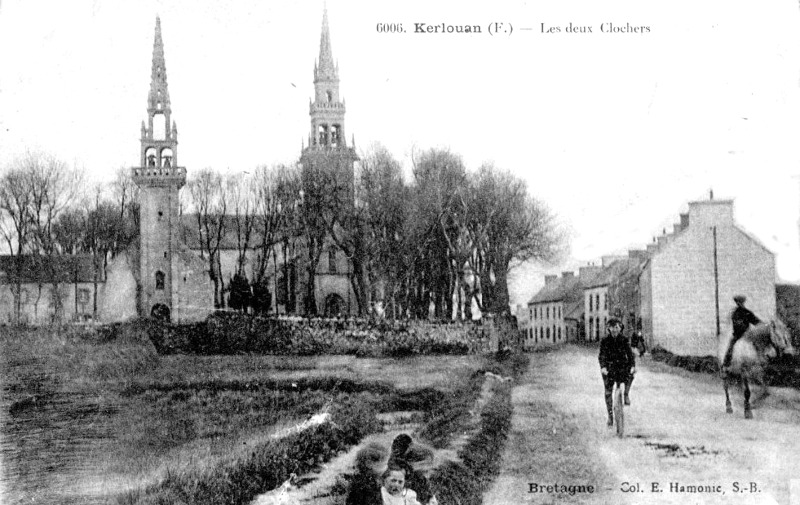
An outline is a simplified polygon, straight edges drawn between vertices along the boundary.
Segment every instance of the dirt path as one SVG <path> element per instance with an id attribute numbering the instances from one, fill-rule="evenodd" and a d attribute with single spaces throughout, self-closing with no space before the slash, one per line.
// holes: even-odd
<path id="1" fill-rule="evenodd" d="M 800 395 L 796 391 L 776 390 L 754 411 L 754 420 L 743 419 L 741 391 L 733 392 L 735 414 L 726 414 L 721 384 L 713 377 L 683 372 L 646 359 L 640 360 L 637 377 L 632 389 L 632 406 L 627 409 L 626 437 L 620 440 L 605 425 L 604 393 L 594 350 L 570 346 L 557 350 L 533 355 L 528 374 L 513 392 L 514 414 L 512 432 L 503 457 L 501 475 L 484 497 L 487 504 L 548 503 L 605 504 L 789 504 L 791 487 L 793 503 L 800 503 Z M 687 492 L 687 486 L 718 487 L 719 491 Z M 532 483 L 536 483 L 540 492 L 530 493 Z M 671 488 L 672 482 L 685 488 Z"/>

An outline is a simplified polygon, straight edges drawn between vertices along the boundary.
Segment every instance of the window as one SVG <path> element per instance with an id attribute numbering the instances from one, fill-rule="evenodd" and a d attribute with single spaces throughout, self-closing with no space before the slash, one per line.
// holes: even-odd
<path id="1" fill-rule="evenodd" d="M 599 295 L 600 294 L 596 294 L 595 297 L 595 306 L 598 311 L 600 310 Z"/>
<path id="2" fill-rule="evenodd" d="M 90 297 L 90 291 L 87 289 L 79 289 L 78 292 L 78 303 L 84 305 L 89 303 Z"/>
<path id="3" fill-rule="evenodd" d="M 550 309 L 549 305 L 546 309 L 546 318 L 549 319 L 550 317 Z"/>
<path id="4" fill-rule="evenodd" d="M 159 290 L 164 290 L 165 288 L 165 275 L 162 271 L 157 271 L 155 274 L 155 279 L 156 289 Z"/>
<path id="5" fill-rule="evenodd" d="M 589 298 L 589 312 L 592 312 L 593 310 L 593 298 L 591 294 L 590 294 L 588 298 Z"/>
<path id="6" fill-rule="evenodd" d="M 560 341 L 562 337 L 562 330 L 560 326 L 558 329 L 558 340 Z"/>
<path id="7" fill-rule="evenodd" d="M 548 328 L 550 327 L 546 328 L 546 337 L 548 341 L 550 338 L 550 328 Z"/>
<path id="8" fill-rule="evenodd" d="M 607 310 L 608 308 L 607 294 L 605 292 L 603 296 L 604 304 L 604 309 Z"/>
<path id="9" fill-rule="evenodd" d="M 327 145 L 328 143 L 328 129 L 327 125 L 320 125 L 318 128 L 318 144 L 321 145 Z"/>
<path id="10" fill-rule="evenodd" d="M 562 316 L 562 310 L 560 305 L 558 308 L 558 318 L 560 319 Z"/>
<path id="11" fill-rule="evenodd" d="M 336 256 L 336 251 L 332 249 L 328 251 L 328 269 L 329 273 L 337 273 Z"/>
<path id="12" fill-rule="evenodd" d="M 590 342 L 592 338 L 593 329 L 594 325 L 594 321 L 593 317 L 591 317 L 589 318 L 588 329 L 588 335 Z"/>

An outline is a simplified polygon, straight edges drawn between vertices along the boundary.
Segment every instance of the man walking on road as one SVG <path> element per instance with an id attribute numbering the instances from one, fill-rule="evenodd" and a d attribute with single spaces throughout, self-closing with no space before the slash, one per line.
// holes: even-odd
<path id="1" fill-rule="evenodd" d="M 612 404 L 613 406 L 612 394 L 614 384 L 625 383 L 624 400 L 625 405 L 630 405 L 629 391 L 632 384 L 635 371 L 635 358 L 628 340 L 623 333 L 623 324 L 619 319 L 612 317 L 607 322 L 608 335 L 600 343 L 599 362 L 605 390 L 605 400 L 608 416 L 608 426 L 613 426 Z"/>

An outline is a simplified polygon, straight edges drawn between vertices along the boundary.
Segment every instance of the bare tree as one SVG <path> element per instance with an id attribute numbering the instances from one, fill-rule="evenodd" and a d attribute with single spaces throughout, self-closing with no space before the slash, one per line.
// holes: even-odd
<path id="1" fill-rule="evenodd" d="M 480 276 L 483 298 L 483 309 L 496 313 L 504 313 L 509 311 L 508 273 L 515 266 L 525 261 L 551 261 L 563 252 L 565 242 L 555 223 L 553 216 L 546 206 L 528 194 L 526 182 L 508 172 L 499 170 L 491 165 L 484 165 L 478 172 L 474 180 L 470 206 L 470 232 L 478 246 L 473 261 L 474 270 Z"/>
<path id="2" fill-rule="evenodd" d="M 229 206 L 233 211 L 231 223 L 236 233 L 237 243 L 237 263 L 236 274 L 246 277 L 245 268 L 247 261 L 247 253 L 250 247 L 250 241 L 255 225 L 255 219 L 257 188 L 254 184 L 254 178 L 245 174 L 242 176 L 236 175 L 228 177 L 225 183 L 230 202 Z"/>
<path id="3" fill-rule="evenodd" d="M 8 273 L 11 283 L 12 294 L 14 298 L 14 318 L 16 322 L 21 322 L 21 316 L 23 267 L 23 255 L 29 251 L 30 231 L 32 220 L 30 215 L 31 209 L 30 200 L 32 195 L 28 190 L 28 176 L 18 162 L 5 171 L 0 179 L 0 232 L 11 256 L 14 266 L 13 271 Z"/>
<path id="4" fill-rule="evenodd" d="M 196 216 L 196 221 L 201 250 L 201 257 L 207 259 L 209 277 L 214 285 L 215 307 L 220 308 L 224 306 L 223 290 L 224 286 L 221 276 L 220 253 L 220 247 L 226 232 L 226 216 L 228 201 L 228 196 L 221 175 L 207 168 L 200 171 L 188 182 L 189 191 Z"/>
<path id="5" fill-rule="evenodd" d="M 60 216 L 78 196 L 81 180 L 81 173 L 69 167 L 62 161 L 46 153 L 30 151 L 16 160 L 6 176 L 3 186 L 4 195 L 2 204 L 10 225 L 3 229 L 8 242 L 13 230 L 13 240 L 17 240 L 17 257 L 26 252 L 39 256 L 44 256 L 47 260 L 35 262 L 40 265 L 37 277 L 39 281 L 39 298 L 41 298 L 45 278 L 50 279 L 52 294 L 52 301 L 55 319 L 59 319 L 63 312 L 61 292 L 59 286 L 63 273 L 54 258 L 63 251 L 58 246 L 54 228 Z M 22 274 L 17 267 L 17 315 L 19 316 Z"/>
<path id="6" fill-rule="evenodd" d="M 281 245 L 284 268 L 289 257 L 293 255 L 294 242 L 299 232 L 297 224 L 297 206 L 299 202 L 299 173 L 295 169 L 282 165 L 272 167 L 260 166 L 255 170 L 253 179 L 255 191 L 255 231 L 259 241 L 258 245 L 259 253 L 254 271 L 254 305 L 257 312 L 263 312 L 271 309 L 270 305 L 274 302 L 277 311 L 278 296 L 273 296 L 269 291 L 269 277 L 268 268 L 271 257 L 276 291 L 280 288 L 283 294 L 289 295 L 288 275 L 279 276 L 278 246 Z M 278 282 L 282 282 L 284 286 L 278 286 Z"/>

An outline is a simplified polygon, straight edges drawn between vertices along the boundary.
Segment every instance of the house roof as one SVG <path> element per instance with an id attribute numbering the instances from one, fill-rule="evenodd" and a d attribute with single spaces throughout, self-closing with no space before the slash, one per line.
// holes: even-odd
<path id="1" fill-rule="evenodd" d="M 528 304 L 542 303 L 560 301 L 565 301 L 569 302 L 583 297 L 580 296 L 582 289 L 579 277 L 573 276 L 563 277 L 562 276 L 545 285 L 538 293 L 531 298 Z"/>
<path id="2" fill-rule="evenodd" d="M 633 274 L 638 275 L 639 271 L 645 263 L 645 259 L 629 258 L 617 260 L 596 274 L 585 281 L 584 286 L 586 289 L 598 287 L 607 286 L 613 283 L 618 279 L 628 274 Z"/>
<path id="3" fill-rule="evenodd" d="M 93 257 L 89 255 L 57 255 L 53 256 L 35 255 L 24 255 L 18 256 L 0 255 L 0 282 L 7 283 L 50 283 L 93 282 L 95 273 L 93 266 Z M 98 280 L 102 282 L 102 268 Z"/>

